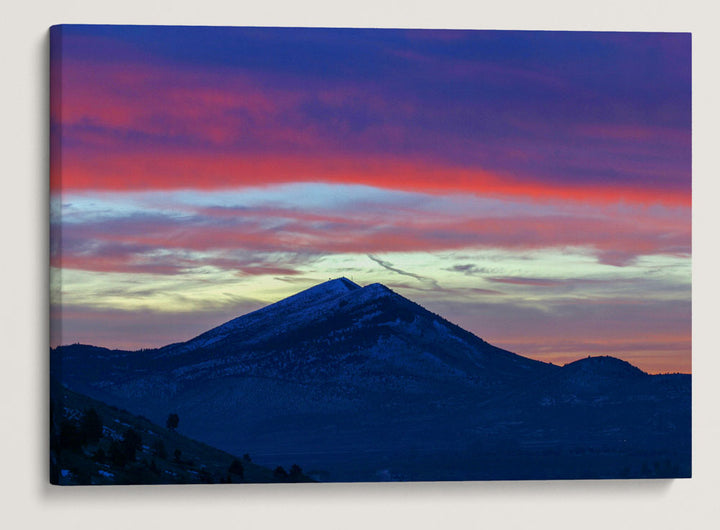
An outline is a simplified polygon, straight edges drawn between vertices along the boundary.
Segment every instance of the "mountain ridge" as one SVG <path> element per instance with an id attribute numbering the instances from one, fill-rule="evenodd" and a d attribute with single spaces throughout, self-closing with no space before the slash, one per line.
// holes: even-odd
<path id="1" fill-rule="evenodd" d="M 516 462 L 505 469 L 474 455 L 473 465 L 490 467 L 463 471 L 457 461 L 439 476 L 426 476 L 417 466 L 422 454 L 472 454 L 481 446 L 484 455 L 499 451 L 514 463 L 519 458 L 505 453 L 511 449 L 521 455 L 558 444 L 568 450 L 592 442 L 594 448 L 624 455 L 630 446 L 636 450 L 650 439 L 670 455 L 667 445 L 689 426 L 689 378 L 650 376 L 623 360 L 607 357 L 581 359 L 562 367 L 531 359 L 497 347 L 378 283 L 362 287 L 342 277 L 315 286 L 253 312 L 232 319 L 185 342 L 137 352 L 115 351 L 87 346 L 56 347 L 51 356 L 65 384 L 77 391 L 160 421 L 169 409 L 180 412 L 187 435 L 229 452 L 250 451 L 268 463 L 277 461 L 278 455 L 302 455 L 302 469 L 319 468 L 329 480 L 374 480 L 384 459 L 410 459 L 399 476 L 432 479 L 467 477 L 543 477 L 547 469 L 521 470 Z M 557 476 L 579 476 L 564 460 Z M 689 447 L 687 438 L 680 438 L 682 447 Z"/>
<path id="2" fill-rule="evenodd" d="M 489 345 L 484 339 L 430 311 L 415 302 L 407 299 L 381 283 L 372 283 L 363 287 L 344 277 L 340 277 L 317 284 L 295 294 L 264 306 L 258 309 L 233 318 L 185 341 L 177 342 L 154 348 L 143 348 L 135 350 L 128 350 L 81 343 L 66 345 L 60 345 L 55 348 L 85 348 L 105 351 L 111 354 L 124 354 L 173 351 L 180 349 L 187 352 L 190 344 L 196 347 L 212 344 L 208 339 L 221 340 L 223 332 L 228 334 L 233 332 L 237 323 L 246 318 L 264 314 L 273 309 L 288 306 L 301 300 L 304 304 L 320 302 L 328 302 L 348 294 L 354 291 L 361 291 L 365 293 L 373 293 L 366 298 L 372 298 L 373 294 L 380 296 L 396 295 L 433 315 L 465 336 Z M 561 367 L 571 367 L 578 366 L 588 359 L 615 359 L 645 374 L 646 372 L 619 357 L 608 355 L 589 355 L 566 363 Z M 527 357 L 520 356 L 539 363 L 555 366 L 554 364 Z M 505 352 L 515 355 L 519 354 L 495 347 L 500 352 Z"/>

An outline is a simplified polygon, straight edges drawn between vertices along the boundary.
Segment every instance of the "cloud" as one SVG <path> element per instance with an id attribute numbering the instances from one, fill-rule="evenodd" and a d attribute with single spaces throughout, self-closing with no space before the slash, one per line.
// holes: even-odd
<path id="1" fill-rule="evenodd" d="M 300 202 L 285 205 L 268 188 L 264 199 L 235 206 L 208 206 L 207 199 L 200 196 L 196 207 L 189 193 L 180 206 L 138 194 L 133 204 L 128 197 L 114 211 L 109 198 L 96 204 L 91 198 L 67 201 L 63 213 L 53 220 L 54 245 L 51 257 L 52 264 L 63 268 L 111 272 L 141 272 L 157 274 L 175 274 L 205 266 L 247 274 L 293 275 L 302 264 L 329 254 L 369 254 L 375 262 L 389 270 L 427 281 L 423 276 L 397 268 L 388 261 L 376 257 L 379 252 L 432 252 L 471 249 L 499 249 L 517 252 L 550 249 L 595 255 L 599 263 L 620 267 L 632 265 L 639 257 L 653 255 L 690 256 L 690 226 L 688 210 L 627 208 L 622 211 L 593 208 L 576 209 L 559 204 L 529 215 L 504 216 L 503 211 L 484 200 L 473 208 L 473 203 L 429 200 L 433 196 L 416 194 L 411 202 L 402 194 L 393 202 L 394 195 L 359 206 L 343 199 L 334 203 L 332 187 L 327 188 L 327 205 L 319 208 L 312 200 L 306 207 Z M 459 263 L 445 269 L 465 275 L 492 274 L 500 284 L 504 281 L 498 271 L 470 263 Z M 508 211 L 522 210 L 522 203 L 509 203 Z M 234 200 L 243 201 L 241 192 Z"/>
<path id="2" fill-rule="evenodd" d="M 556 287 L 565 283 L 568 283 L 564 280 L 560 280 L 544 278 L 511 277 L 487 277 L 486 280 L 492 282 L 526 286 L 551 287 Z"/>
<path id="3" fill-rule="evenodd" d="M 476 265 L 472 264 L 459 264 L 455 265 L 449 269 L 446 269 L 451 271 L 460 272 L 470 275 L 479 273 L 481 271 Z"/>
<path id="4" fill-rule="evenodd" d="M 597 257 L 599 263 L 621 267 L 631 265 L 637 261 L 638 255 L 634 253 L 623 250 L 614 249 L 610 249 L 598 253 Z M 687 251 L 688 255 L 689 251 Z"/>
<path id="5" fill-rule="evenodd" d="M 426 300 L 467 300 L 466 313 L 453 313 L 471 327 L 495 326 L 503 339 L 542 345 L 547 330 L 560 334 L 588 332 L 595 321 L 606 336 L 631 332 L 622 317 L 651 338 L 689 322 L 689 315 L 676 311 L 676 319 L 646 319 L 662 308 L 605 303 L 624 290 L 638 299 L 689 297 L 691 234 L 691 97 L 690 36 L 686 34 L 604 34 L 575 32 L 458 32 L 260 28 L 202 28 L 74 26 L 63 28 L 63 63 L 52 62 L 53 79 L 61 81 L 51 111 L 51 190 L 63 214 L 53 218 L 53 265 L 62 267 L 68 296 L 89 300 L 105 286 L 140 273 L 150 276 L 148 290 L 179 289 L 157 303 L 196 305 L 212 295 L 186 295 L 185 276 L 265 286 L 276 278 L 299 287 L 324 278 L 325 258 L 335 255 L 372 256 L 375 274 L 403 280 Z M 662 269 L 662 278 L 673 278 L 675 291 L 631 276 L 652 260 L 682 264 Z M 509 256 L 519 267 L 487 268 L 485 262 L 457 257 L 466 252 Z M 594 283 L 566 271 L 577 264 L 591 277 L 631 278 L 632 282 Z M 129 315 L 107 314 L 109 328 L 121 337 Z M 431 259 L 441 253 L 457 258 L 427 271 L 419 255 Z M 86 331 L 100 333 L 103 319 L 77 314 Z M 558 296 L 572 292 L 580 309 L 552 304 Z M 518 305 L 519 293 L 531 293 L 539 306 Z M 545 251 L 568 262 L 560 264 L 535 257 Z M 418 262 L 395 259 L 393 253 L 413 254 Z M 435 273 L 447 289 L 438 289 Z"/>
<path id="6" fill-rule="evenodd" d="M 472 276 L 497 272 L 497 268 L 479 267 L 474 264 L 456 264 L 449 268 L 444 269 L 453 272 L 458 272 L 470 276 Z"/>
<path id="7" fill-rule="evenodd" d="M 619 178 L 626 174 L 622 170 L 600 171 L 592 175 L 577 174 L 590 171 L 584 164 L 573 170 L 574 178 L 563 181 L 528 171 L 517 171 L 513 168 L 488 169 L 484 167 L 463 167 L 451 162 L 441 163 L 418 156 L 406 159 L 391 153 L 382 153 L 369 157 L 363 154 L 345 154 L 326 149 L 314 155 L 277 153 L 270 156 L 260 150 L 243 153 L 199 151 L 186 146 L 176 149 L 159 146 L 155 151 L 124 149 L 118 151 L 100 148 L 63 150 L 63 165 L 51 167 L 51 189 L 56 192 L 62 189 L 68 191 L 95 190 L 118 191 L 173 190 L 189 189 L 204 190 L 220 190 L 255 186 L 260 182 L 270 185 L 298 182 L 322 182 L 332 184 L 357 184 L 393 190 L 417 191 L 435 194 L 468 193 L 478 196 L 528 198 L 537 201 L 568 201 L 584 203 L 606 204 L 624 201 L 641 204 L 689 205 L 691 196 L 688 173 L 677 179 L 679 185 L 668 182 L 671 178 L 656 171 L 640 179 Z M 563 167 L 558 170 L 564 174 L 570 169 Z"/>
<path id="8" fill-rule="evenodd" d="M 411 277 L 416 279 L 422 282 L 426 282 L 430 284 L 435 288 L 439 288 L 437 281 L 431 278 L 427 277 L 414 273 L 402 270 L 396 267 L 391 263 L 387 261 L 378 258 L 372 255 L 368 254 L 368 258 L 380 265 L 382 267 L 395 273 Z"/>
<path id="9" fill-rule="evenodd" d="M 465 287 L 453 288 L 437 286 L 430 287 L 414 284 L 392 281 L 386 281 L 385 285 L 392 289 L 396 289 L 402 291 L 409 291 L 425 293 L 428 296 L 432 295 L 434 298 L 453 299 L 460 299 L 471 297 L 477 295 L 484 296 L 486 295 L 491 296 L 504 295 L 507 293 L 497 290 L 480 288 L 476 287 Z"/>
<path id="10" fill-rule="evenodd" d="M 228 45 L 196 60 L 210 44 L 202 39 L 189 56 L 184 55 L 194 38 L 188 29 L 170 53 L 185 58 L 179 62 L 168 59 L 168 49 L 147 48 L 157 40 L 109 28 L 97 35 L 74 35 L 69 27 L 64 33 L 60 101 L 52 110 L 51 145 L 63 150 L 62 162 L 53 156 L 52 189 L 73 190 L 222 189 L 266 183 L 315 182 L 364 184 L 388 189 L 519 197 L 600 203 L 691 204 L 690 45 L 678 36 L 637 36 L 622 43 L 603 36 L 602 53 L 574 56 L 555 44 L 556 38 L 598 47 L 597 36 L 469 34 L 455 42 L 433 33 L 419 40 L 394 32 L 377 32 L 373 46 L 353 32 L 325 33 L 309 47 L 304 34 L 301 47 L 278 50 L 265 35 L 275 35 L 283 42 L 298 42 L 292 30 L 266 29 L 258 34 L 247 28 L 216 36 Z M 337 66 L 338 46 L 347 50 L 358 61 Z M 645 58 L 650 48 L 658 59 L 650 64 Z M 291 52 L 298 65 L 281 60 Z M 616 60 L 608 61 L 607 50 L 615 50 Z M 254 49 L 258 57 L 248 57 L 247 48 Z M 646 37 L 657 45 L 648 48 Z M 517 56 L 519 49 L 533 52 Z"/>

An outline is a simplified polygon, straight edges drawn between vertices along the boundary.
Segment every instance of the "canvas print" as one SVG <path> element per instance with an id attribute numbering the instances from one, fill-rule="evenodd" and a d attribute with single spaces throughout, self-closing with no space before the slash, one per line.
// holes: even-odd
<path id="1" fill-rule="evenodd" d="M 681 478 L 691 476 L 691 35 L 682 33 L 66 25 L 51 27 L 51 207 L 50 482 L 63 485 Z"/>

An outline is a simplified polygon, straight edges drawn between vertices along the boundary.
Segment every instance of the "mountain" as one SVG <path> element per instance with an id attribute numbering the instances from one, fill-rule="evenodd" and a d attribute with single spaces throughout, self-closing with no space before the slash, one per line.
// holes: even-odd
<path id="1" fill-rule="evenodd" d="M 320 480 L 450 480 L 518 478 L 557 478 L 689 475 L 690 421 L 690 376 L 650 376 L 622 360 L 609 357 L 584 359 L 562 367 L 533 360 L 496 347 L 378 283 L 362 287 L 345 278 L 331 280 L 256 311 L 233 319 L 188 341 L 153 350 L 130 352 L 81 345 L 63 346 L 51 351 L 51 371 L 70 388 L 161 422 L 171 410 L 180 414 L 182 433 L 229 452 L 251 452 L 258 462 L 270 464 L 296 462 Z"/>

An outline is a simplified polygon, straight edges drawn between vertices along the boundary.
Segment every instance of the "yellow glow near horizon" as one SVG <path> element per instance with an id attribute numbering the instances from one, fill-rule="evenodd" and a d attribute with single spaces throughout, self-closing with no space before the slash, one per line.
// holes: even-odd
<path id="1" fill-rule="evenodd" d="M 62 303 L 123 310 L 146 309 L 161 312 L 191 311 L 211 307 L 223 307 L 238 299 L 271 303 L 330 278 L 346 276 L 362 286 L 376 282 L 407 287 L 414 292 L 422 291 L 425 298 L 447 298 L 451 292 L 458 296 L 463 289 L 501 290 L 506 296 L 519 297 L 526 301 L 548 302 L 557 297 L 568 297 L 568 289 L 572 287 L 572 296 L 589 298 L 619 296 L 633 291 L 632 286 L 656 282 L 651 296 L 656 299 L 689 298 L 689 259 L 669 256 L 654 256 L 642 258 L 635 264 L 621 268 L 597 263 L 593 257 L 583 252 L 534 251 L 530 252 L 492 251 L 463 251 L 455 252 L 420 252 L 384 254 L 375 256 L 376 261 L 364 254 L 339 254 L 324 256 L 307 265 L 298 267 L 300 273 L 292 276 L 249 275 L 208 266 L 198 267 L 176 275 L 65 270 L 54 269 L 54 275 L 61 275 Z M 536 280 L 547 284 L 531 285 Z M 579 287 L 573 287 L 571 282 L 579 282 Z"/>

